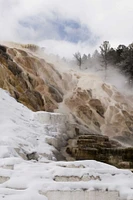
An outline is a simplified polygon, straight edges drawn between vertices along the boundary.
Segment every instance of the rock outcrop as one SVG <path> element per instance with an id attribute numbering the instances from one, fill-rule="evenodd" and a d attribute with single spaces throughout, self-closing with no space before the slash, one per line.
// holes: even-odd
<path id="1" fill-rule="evenodd" d="M 76 130 L 79 134 L 94 133 L 106 135 L 110 138 L 113 138 L 119 141 L 124 145 L 133 146 L 133 108 L 132 97 L 120 93 L 115 87 L 103 82 L 100 78 L 92 74 L 71 70 L 65 67 L 63 62 L 54 62 L 42 52 L 42 49 L 35 45 L 25 45 L 9 44 L 0 46 L 0 87 L 9 91 L 12 96 L 19 102 L 25 105 L 33 111 L 45 111 L 52 112 L 57 111 L 68 115 L 72 123 L 75 123 Z"/>
<path id="2" fill-rule="evenodd" d="M 63 97 L 63 93 L 59 86 L 58 82 L 60 82 L 60 74 L 55 71 L 53 65 L 45 62 L 45 60 L 43 59 L 38 58 L 34 56 L 30 53 L 25 50 L 13 48 L 9 48 L 5 46 L 0 46 L 0 87 L 4 89 L 9 91 L 10 93 L 17 101 L 22 103 L 34 111 L 43 110 L 50 111 L 54 111 L 54 109 L 58 108 L 58 107 L 57 103 L 62 101 Z M 28 47 L 31 49 L 35 51 L 36 50 L 35 46 L 23 46 L 27 49 Z M 57 83 L 55 80 L 53 79 L 57 79 Z"/>
<path id="3" fill-rule="evenodd" d="M 109 139 L 108 136 L 104 136 L 96 134 L 89 134 L 87 135 L 81 135 L 74 139 L 70 139 L 68 142 L 68 146 L 66 148 L 66 152 L 74 158 L 74 160 L 95 160 L 110 164 L 120 168 L 128 168 L 133 169 L 133 147 L 123 148 L 121 144 L 118 141 Z"/>

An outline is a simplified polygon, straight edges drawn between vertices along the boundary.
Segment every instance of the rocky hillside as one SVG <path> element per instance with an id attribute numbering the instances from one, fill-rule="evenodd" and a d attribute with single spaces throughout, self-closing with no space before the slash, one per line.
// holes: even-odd
<path id="1" fill-rule="evenodd" d="M 68 115 L 72 123 L 75 124 L 77 134 L 81 134 L 94 133 L 106 135 L 113 139 L 121 141 L 123 145 L 133 146 L 133 108 L 132 97 L 126 96 L 118 91 L 115 87 L 105 83 L 99 78 L 94 75 L 64 68 L 64 64 L 60 62 L 56 63 L 50 61 L 40 48 L 34 45 L 19 45 L 9 43 L 11 44 L 0 45 L 0 87 L 3 89 L 8 90 L 13 97 L 19 102 L 25 105 L 33 111 L 39 111 L 41 110 L 51 112 L 57 111 Z"/>

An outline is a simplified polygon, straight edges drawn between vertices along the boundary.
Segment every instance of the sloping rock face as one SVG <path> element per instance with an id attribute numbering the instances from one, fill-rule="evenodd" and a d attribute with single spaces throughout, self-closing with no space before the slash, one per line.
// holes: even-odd
<path id="1" fill-rule="evenodd" d="M 70 119 L 71 123 L 75 124 L 77 134 L 84 135 L 89 133 L 106 135 L 121 142 L 124 145 L 133 146 L 133 108 L 132 97 L 122 94 L 114 87 L 105 83 L 95 75 L 72 70 L 69 68 L 64 67 L 64 63 L 50 61 L 41 49 L 34 45 L 23 45 L 12 44 L 8 45 L 0 45 L 0 87 L 9 91 L 12 96 L 19 102 L 22 103 L 32 110 L 37 111 L 43 110 L 51 112 L 57 111 L 68 115 Z"/>
<path id="2" fill-rule="evenodd" d="M 78 137 L 74 139 L 70 139 L 68 142 L 68 146 L 66 148 L 66 152 L 71 155 L 74 159 L 79 160 L 95 160 L 110 164 L 120 168 L 128 168 L 133 169 L 133 148 L 131 147 L 125 148 L 124 149 L 120 143 L 114 140 L 111 140 L 107 137 L 109 136 L 104 136 L 96 134 L 90 134 L 86 135 L 78 136 Z"/>
<path id="3" fill-rule="evenodd" d="M 18 101 L 22 103 L 34 111 L 42 110 L 51 111 L 52 111 L 58 107 L 57 103 L 61 102 L 63 98 L 63 93 L 58 85 L 60 85 L 60 83 L 61 75 L 57 72 L 54 69 L 53 65 L 46 63 L 44 59 L 41 59 L 34 56 L 29 53 L 31 52 L 27 52 L 21 49 L 11 48 L 9 48 L 5 46 L 0 46 L 0 87 L 4 89 L 9 91 L 12 96 Z M 30 46 L 32 50 L 37 48 Z M 57 81 L 54 80 L 56 79 Z"/>
<path id="4" fill-rule="evenodd" d="M 73 93 L 67 98 L 64 99 L 65 103 L 70 109 L 79 121 L 91 130 L 91 133 L 101 133 L 108 136 L 112 138 L 118 139 L 120 141 L 124 144 L 133 145 L 133 110 L 132 97 L 124 95 L 118 92 L 116 88 L 110 85 L 108 85 L 99 80 L 95 77 L 90 76 L 81 74 L 81 76 Z"/>

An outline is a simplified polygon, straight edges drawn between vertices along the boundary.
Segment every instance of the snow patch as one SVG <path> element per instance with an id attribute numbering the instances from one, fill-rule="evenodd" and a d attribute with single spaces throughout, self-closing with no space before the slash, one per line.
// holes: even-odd
<path id="1" fill-rule="evenodd" d="M 93 199 L 108 199 L 112 200 L 119 199 L 126 199 L 130 200 L 133 199 L 133 174 L 127 170 L 120 170 L 115 167 L 102 163 L 94 161 L 88 161 L 66 162 L 62 161 L 58 162 L 52 161 L 56 159 L 54 152 L 58 153 L 58 150 L 54 146 L 60 147 L 65 140 L 70 137 L 71 128 L 67 122 L 67 117 L 62 114 L 58 114 L 42 112 L 34 113 L 21 104 L 17 102 L 6 92 L 0 89 L 0 168 L 0 199 L 11 200 L 41 200 L 66 199 L 68 200 L 73 198 L 84 199 L 88 198 Z M 38 156 L 38 160 L 28 160 L 27 155 L 31 155 L 35 152 Z"/>

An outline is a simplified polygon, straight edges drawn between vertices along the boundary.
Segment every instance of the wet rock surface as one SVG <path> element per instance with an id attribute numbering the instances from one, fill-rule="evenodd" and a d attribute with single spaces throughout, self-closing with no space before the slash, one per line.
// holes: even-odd
<path id="1" fill-rule="evenodd" d="M 38 59 L 38 58 L 31 55 L 31 52 L 27 52 L 21 49 L 15 48 L 11 48 L 4 46 L 0 45 L 0 87 L 3 89 L 8 90 L 13 97 L 19 102 L 22 103 L 29 108 L 34 111 L 44 110 L 47 111 L 54 111 L 54 109 L 58 108 L 58 103 L 62 101 L 63 98 L 61 90 L 55 82 L 53 78 L 51 77 L 58 76 L 59 78 L 59 71 L 57 75 L 56 72 L 53 67 L 53 66 L 47 63 L 42 59 Z M 34 45 L 27 45 L 23 47 L 31 50 L 34 52 L 39 48 Z M 54 85 L 54 87 L 48 85 Z"/>
<path id="2" fill-rule="evenodd" d="M 113 165 L 120 168 L 133 168 L 133 148 L 131 147 L 126 148 L 121 145 L 118 141 L 112 140 L 110 139 L 106 136 L 95 134 L 91 134 L 89 135 L 81 135 L 74 139 L 72 139 L 68 141 L 68 145 L 66 148 L 66 152 L 72 157 L 76 160 L 95 160 L 103 162 L 109 164 Z"/>
<path id="3" fill-rule="evenodd" d="M 62 64 L 49 61 L 47 56 L 37 53 L 40 50 L 38 46 L 34 45 L 17 45 L 16 46 L 0 45 L 0 87 L 6 90 L 18 101 L 34 111 L 42 111 L 63 113 L 67 115 L 72 123 L 79 127 L 79 125 L 83 127 L 82 131 L 76 130 L 76 134 L 82 135 L 92 133 L 106 135 L 110 138 L 114 138 L 115 140 L 120 141 L 122 145 L 133 147 L 133 100 L 132 96 L 127 96 L 121 93 L 114 87 L 98 79 L 94 74 L 84 73 L 81 71 L 75 71 L 67 69 Z M 77 158 L 89 159 L 85 149 L 90 148 L 86 146 L 86 142 L 83 150 L 83 145 L 80 144 L 82 138 L 79 138 L 80 153 L 76 154 Z M 108 141 L 104 147 L 106 149 L 114 149 Z M 102 160 L 108 160 L 98 156 L 95 158 Z M 102 150 L 97 150 L 96 156 Z M 105 157 L 110 157 L 109 153 Z M 120 149 L 123 148 L 117 144 Z M 124 162 L 126 162 L 124 157 Z"/>

